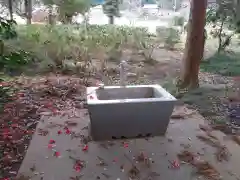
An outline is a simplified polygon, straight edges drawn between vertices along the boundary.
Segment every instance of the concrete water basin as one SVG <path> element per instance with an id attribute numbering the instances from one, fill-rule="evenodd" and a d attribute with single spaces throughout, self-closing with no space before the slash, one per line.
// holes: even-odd
<path id="1" fill-rule="evenodd" d="M 164 135 L 167 129 L 176 99 L 169 93 L 159 85 L 133 85 L 129 86 L 106 86 L 102 88 L 96 87 L 87 87 L 87 101 L 90 118 L 90 129 L 93 140 L 107 140 L 123 138 L 131 138 Z"/>

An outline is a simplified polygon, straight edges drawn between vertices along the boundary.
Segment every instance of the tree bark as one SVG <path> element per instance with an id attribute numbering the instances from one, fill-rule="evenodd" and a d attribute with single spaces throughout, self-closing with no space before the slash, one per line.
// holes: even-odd
<path id="1" fill-rule="evenodd" d="M 236 14 L 237 18 L 236 16 L 237 21 L 236 19 L 237 23 L 236 21 L 237 25 L 239 31 L 240 27 L 240 0 L 236 0 Z"/>
<path id="2" fill-rule="evenodd" d="M 48 8 L 48 22 L 50 25 L 54 25 L 53 11 L 53 9 L 52 5 L 49 5 Z"/>
<path id="3" fill-rule="evenodd" d="M 217 52 L 220 53 L 222 50 L 222 37 L 223 29 L 224 21 L 226 20 L 222 19 L 221 22 L 222 20 L 218 34 L 218 43 L 219 43 Z"/>
<path id="4" fill-rule="evenodd" d="M 32 0 L 24 0 L 25 12 L 27 20 L 27 24 L 31 24 L 32 14 Z"/>
<path id="5" fill-rule="evenodd" d="M 10 15 L 10 20 L 13 20 L 13 4 L 12 0 L 8 0 L 9 13 Z"/>
<path id="6" fill-rule="evenodd" d="M 114 17 L 113 16 L 109 16 L 109 24 L 114 24 Z"/>
<path id="7" fill-rule="evenodd" d="M 182 67 L 180 76 L 180 80 L 178 84 L 178 85 L 180 89 L 185 88 L 193 88 L 198 87 L 199 83 L 198 82 L 198 76 L 200 63 L 203 57 L 204 49 L 204 36 L 205 18 L 206 12 L 207 0 L 192 0 L 191 3 L 191 11 L 189 20 L 188 25 L 188 30 L 187 37 L 185 45 L 185 50 L 184 54 Z"/>

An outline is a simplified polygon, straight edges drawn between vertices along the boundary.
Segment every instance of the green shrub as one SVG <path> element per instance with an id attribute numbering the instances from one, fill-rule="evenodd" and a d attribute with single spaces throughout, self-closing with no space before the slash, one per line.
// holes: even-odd
<path id="1" fill-rule="evenodd" d="M 181 16 L 175 16 L 173 19 L 173 25 L 175 26 L 179 26 L 183 27 L 184 26 L 185 18 Z"/>
<path id="2" fill-rule="evenodd" d="M 109 53 L 113 48 L 117 48 L 121 46 L 130 45 L 137 48 L 141 47 L 141 42 L 145 41 L 150 38 L 146 28 L 135 28 L 123 26 L 105 25 L 87 25 L 87 32 L 85 26 L 77 25 L 69 26 L 71 25 L 58 25 L 54 26 L 42 25 L 23 25 L 17 27 L 18 36 L 19 37 L 13 40 L 10 40 L 6 43 L 9 49 L 20 49 L 24 50 L 26 49 L 34 56 L 36 60 L 48 67 L 50 65 L 58 68 L 63 66 L 63 61 L 68 60 L 75 62 L 86 61 L 86 58 L 91 58 L 87 55 L 91 55 L 97 54 L 98 51 L 105 51 L 101 53 Z"/>
<path id="3" fill-rule="evenodd" d="M 26 65 L 31 59 L 28 53 L 24 50 L 19 50 L 13 49 L 15 50 L 9 50 L 9 49 L 6 45 L 8 41 L 14 41 L 17 39 L 18 35 L 15 27 L 16 23 L 16 22 L 9 20 L 1 19 L 0 17 L 0 55 L 1 53 L 0 60 L 0 70 L 11 74 L 15 72 L 20 70 L 22 66 Z"/>
<path id="4" fill-rule="evenodd" d="M 165 40 L 168 35 L 169 34 L 168 29 L 167 27 L 162 27 L 160 26 L 156 28 L 156 30 L 157 38 L 161 40 Z"/>
<path id="5" fill-rule="evenodd" d="M 180 42 L 180 33 L 177 29 L 171 28 L 161 27 L 157 27 L 156 32 L 157 30 L 157 35 L 158 39 L 163 41 L 166 48 L 170 48 L 170 49 L 174 48 L 175 45 Z"/>
<path id="6" fill-rule="evenodd" d="M 180 42 L 180 35 L 179 31 L 173 28 L 169 28 L 168 31 L 168 35 L 165 40 L 164 45 L 166 48 L 170 48 L 170 49 L 174 48 L 176 44 Z"/>

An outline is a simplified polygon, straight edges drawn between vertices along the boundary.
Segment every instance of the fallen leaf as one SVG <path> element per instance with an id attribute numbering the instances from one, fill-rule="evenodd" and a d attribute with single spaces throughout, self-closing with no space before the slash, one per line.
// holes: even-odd
<path id="1" fill-rule="evenodd" d="M 69 121 L 65 121 L 65 124 L 68 126 L 74 127 L 78 125 L 78 123 L 77 122 Z"/>
<path id="2" fill-rule="evenodd" d="M 109 179 L 111 176 L 105 173 L 101 173 L 105 178 Z"/>

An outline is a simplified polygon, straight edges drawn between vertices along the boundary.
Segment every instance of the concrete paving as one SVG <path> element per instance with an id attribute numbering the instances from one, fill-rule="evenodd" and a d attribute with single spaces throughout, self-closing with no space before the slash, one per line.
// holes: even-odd
<path id="1" fill-rule="evenodd" d="M 49 131 L 49 134 L 45 136 L 39 135 L 39 131 L 36 131 L 21 167 L 19 171 L 19 175 L 29 176 L 31 180 L 66 180 L 71 179 L 92 180 L 96 179 L 125 180 L 134 179 L 129 177 L 129 172 L 133 163 L 140 172 L 136 179 L 145 180 L 153 179 L 154 180 L 184 180 L 207 179 L 196 174 L 196 169 L 192 166 L 188 164 L 184 164 L 180 163 L 180 168 L 172 167 L 171 162 L 177 161 L 177 154 L 185 149 L 199 155 L 200 158 L 207 161 L 214 166 L 224 180 L 236 180 L 240 178 L 239 166 L 240 164 L 240 147 L 231 140 L 224 138 L 224 134 L 214 131 L 213 133 L 222 143 L 226 145 L 229 151 L 232 155 L 228 161 L 218 162 L 215 156 L 216 149 L 200 140 L 195 136 L 206 133 L 199 129 L 199 124 L 204 124 L 203 118 L 196 112 L 181 106 L 175 110 L 175 118 L 172 119 L 165 137 L 157 137 L 146 139 L 120 140 L 109 142 L 89 142 L 87 152 L 82 143 L 88 135 L 87 127 L 89 120 L 86 110 L 80 110 L 81 117 L 69 119 L 65 117 L 46 117 L 39 123 L 38 128 Z M 142 151 L 148 158 L 148 163 L 142 163 L 137 157 Z M 64 130 L 63 126 L 66 121 L 72 121 L 68 125 L 73 125 L 75 121 L 78 125 L 71 127 L 69 126 L 69 131 Z M 50 139 L 56 141 L 54 148 L 48 148 Z M 85 167 L 76 166 L 76 160 L 82 160 Z M 183 119 L 176 118 L 179 114 L 178 111 L 186 115 Z M 54 156 L 54 150 L 58 153 L 59 157 Z M 69 132 L 76 134 L 74 135 L 68 135 Z M 58 134 L 60 129 L 63 134 Z M 157 173 L 159 176 L 154 177 Z"/>

